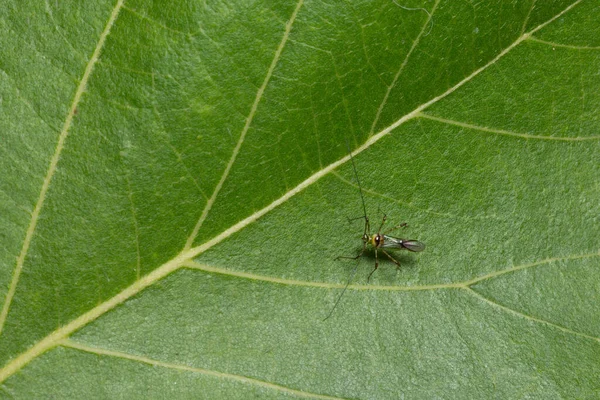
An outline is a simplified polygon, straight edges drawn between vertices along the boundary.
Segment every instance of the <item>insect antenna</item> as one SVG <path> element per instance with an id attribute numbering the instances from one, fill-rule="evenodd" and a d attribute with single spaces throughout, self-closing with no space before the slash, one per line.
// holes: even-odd
<path id="1" fill-rule="evenodd" d="M 364 234 L 367 234 L 369 229 L 369 222 L 366 211 L 366 207 L 364 197 L 357 170 L 352 153 L 348 140 L 346 139 L 347 148 L 353 168 L 354 173 L 356 181 L 358 186 L 362 204 L 363 210 L 363 215 L 365 222 Z M 327 316 L 322 320 L 324 321 L 330 318 L 343 296 L 349 285 L 353 280 L 356 274 L 359 265 L 359 261 L 357 261 L 356 265 L 350 276 L 350 277 L 344 288 L 342 292 L 336 301 L 333 307 Z M 356 258 L 358 259 L 363 252 Z M 363 249 L 364 252 L 364 246 Z"/>
<path id="2" fill-rule="evenodd" d="M 350 158 L 352 164 L 355 177 L 358 187 L 361 199 L 363 209 L 363 213 L 365 221 L 365 233 L 367 233 L 367 228 L 368 224 L 369 224 L 367 215 L 365 202 L 361 184 L 360 185 L 360 181 L 357 170 L 349 143 L 347 140 L 346 142 Z"/>

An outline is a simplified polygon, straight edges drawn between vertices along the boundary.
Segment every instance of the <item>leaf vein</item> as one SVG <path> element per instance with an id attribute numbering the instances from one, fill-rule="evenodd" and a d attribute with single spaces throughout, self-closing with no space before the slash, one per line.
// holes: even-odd
<path id="1" fill-rule="evenodd" d="M 140 19 L 148 21 L 150 23 L 163 29 L 177 34 L 186 36 L 190 36 L 190 33 L 178 30 L 165 25 L 162 23 L 146 15 L 139 12 L 138 11 L 127 6 L 123 6 L 123 9 Z"/>
<path id="2" fill-rule="evenodd" d="M 531 13 L 535 7 L 536 1 L 537 0 L 532 0 L 530 7 L 526 16 L 523 23 L 521 30 L 521 35 L 524 33 L 530 18 L 531 14 Z"/>
<path id="3" fill-rule="evenodd" d="M 287 394 L 308 398 L 321 399 L 333 399 L 338 400 L 342 398 L 312 393 L 299 390 L 245 376 L 235 374 L 220 372 L 212 370 L 165 362 L 142 356 L 80 344 L 72 340 L 66 339 L 59 344 L 63 347 L 70 348 L 94 354 L 119 358 L 137 362 L 144 364 L 182 371 L 192 372 L 212 377 L 234 381 L 286 393 Z"/>
<path id="4" fill-rule="evenodd" d="M 489 215 L 475 216 L 473 217 L 441 212 L 435 211 L 431 209 L 427 209 L 416 206 L 411 202 L 406 202 L 384 194 L 368 188 L 362 187 L 362 191 L 381 198 L 393 201 L 403 206 L 425 213 L 438 216 L 471 221 L 491 219 L 498 220 L 504 220 L 496 215 Z M 335 170 L 331 173 L 345 184 L 358 189 L 358 185 L 342 177 Z"/>
<path id="5" fill-rule="evenodd" d="M 59 136 L 58 141 L 41 188 L 39 196 L 32 214 L 28 228 L 26 232 L 21 251 L 18 257 L 9 288 L 0 315 L 0 335 L 1 335 L 18 283 L 23 267 L 26 256 L 34 234 L 39 216 L 42 208 L 52 179 L 57 167 L 58 162 L 70 129 L 76 109 L 87 86 L 88 81 L 93 69 L 99 58 L 100 53 L 107 37 L 118 15 L 124 0 L 118 0 L 100 37 L 93 53 L 85 68 L 83 76 L 78 86 L 69 111 L 66 118 Z"/>
<path id="6" fill-rule="evenodd" d="M 184 250 L 190 249 L 197 235 L 224 183 L 227 178 L 232 167 L 237 157 L 256 112 L 259 103 L 262 98 L 268 84 L 285 46 L 296 18 L 303 3 L 303 0 L 299 0 L 294 11 L 291 16 L 286 25 L 283 37 L 279 44 L 261 87 L 258 90 L 250 111 L 237 143 L 233 150 L 231 157 L 224 171 L 211 196 L 208 200 L 196 224 L 185 245 Z"/>
<path id="7" fill-rule="evenodd" d="M 262 209 L 257 211 L 201 245 L 186 249 L 172 259 L 143 277 L 116 295 L 46 336 L 0 369 L 0 384 L 34 359 L 48 350 L 57 346 L 63 340 L 74 332 L 161 279 L 185 264 L 189 266 L 189 260 L 221 242 L 249 225 L 302 191 L 343 164 L 350 160 L 351 155 L 347 155 L 315 173 L 274 201 Z M 489 62 L 472 73 L 443 93 L 418 106 L 415 110 L 403 116 L 386 128 L 371 137 L 353 152 L 353 157 L 365 150 L 408 120 L 417 117 L 421 111 L 449 95 L 492 65 L 532 34 L 566 13 L 583 0 L 578 0 L 555 16 L 519 38 L 505 49 Z M 459 284 L 430 285 L 429 289 L 446 288 L 463 288 L 476 281 Z M 419 289 L 412 287 L 379 287 L 384 290 L 421 290 L 427 287 L 422 285 Z M 378 287 L 353 285 L 348 288 L 373 290 Z M 113 14 L 115 18 L 123 1 L 119 0 Z M 69 114 L 71 119 L 75 107 L 74 103 Z M 294 12 L 297 13 L 302 2 L 301 0 Z M 294 14 L 288 23 L 293 22 Z M 82 92 L 84 87 L 80 86 Z"/>
<path id="8" fill-rule="evenodd" d="M 488 133 L 494 133 L 500 135 L 516 137 L 526 139 L 573 142 L 581 141 L 600 140 L 600 136 L 590 136 L 568 137 L 562 137 L 537 135 L 515 132 L 499 129 L 476 125 L 440 117 L 421 112 L 417 116 L 418 118 L 422 118 L 440 122 L 445 124 L 452 125 Z"/>
<path id="9" fill-rule="evenodd" d="M 546 320 L 544 319 L 525 314 L 491 300 L 471 288 L 467 287 L 465 289 L 474 297 L 492 306 L 500 309 L 508 313 L 513 314 L 533 322 L 543 324 L 557 329 L 569 334 L 580 337 L 592 340 L 600 344 L 600 337 L 597 337 L 573 330 L 565 327 Z"/>
<path id="10" fill-rule="evenodd" d="M 564 44 L 543 40 L 538 38 L 534 36 L 531 36 L 527 39 L 530 41 L 539 43 L 554 47 L 567 48 L 567 49 L 580 50 L 600 50 L 600 46 L 583 46 Z"/>
<path id="11" fill-rule="evenodd" d="M 428 13 L 428 17 L 425 22 L 406 55 L 397 72 L 394 77 L 393 81 L 388 87 L 385 94 L 383 99 L 378 109 L 374 120 L 372 124 L 369 132 L 369 136 L 372 136 L 377 124 L 391 92 L 395 87 L 398 80 L 407 64 L 410 57 L 422 38 L 426 28 L 429 24 L 439 4 L 440 0 L 436 0 L 434 4 L 430 13 Z"/>
<path id="12" fill-rule="evenodd" d="M 480 282 L 514 272 L 542 265 L 550 264 L 558 261 L 562 261 L 600 257 L 600 253 L 585 254 L 548 258 L 531 263 L 523 264 L 497 271 L 467 280 L 463 281 L 437 284 L 405 286 L 393 285 L 375 285 L 371 284 L 367 285 L 356 284 L 348 285 L 347 289 L 356 290 L 379 291 L 419 291 L 443 289 L 457 289 L 468 288 Z M 194 261 L 187 260 L 182 263 L 183 267 L 200 270 L 205 272 L 237 277 L 239 278 L 292 286 L 309 287 L 331 289 L 342 289 L 346 287 L 346 283 L 334 283 L 310 281 L 305 281 L 262 275 L 212 266 Z"/>

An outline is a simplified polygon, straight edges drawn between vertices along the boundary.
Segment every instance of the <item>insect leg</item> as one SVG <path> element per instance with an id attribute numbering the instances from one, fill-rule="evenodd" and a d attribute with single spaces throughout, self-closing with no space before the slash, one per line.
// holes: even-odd
<path id="1" fill-rule="evenodd" d="M 389 233 L 401 228 L 406 228 L 408 226 L 406 222 L 403 223 L 391 228 L 385 232 L 384 231 L 384 235 L 390 234 Z"/>
<path id="2" fill-rule="evenodd" d="M 356 260 L 362 256 L 363 252 L 362 250 L 358 255 L 354 257 L 350 256 L 339 256 L 335 258 L 334 259 L 334 260 L 347 259 Z"/>
<path id="3" fill-rule="evenodd" d="M 335 258 L 334 259 L 334 260 L 345 259 L 349 259 L 356 260 L 362 256 L 366 250 L 366 244 L 367 243 L 363 242 L 363 246 L 360 252 L 355 257 L 347 256 L 339 256 Z"/>
<path id="4" fill-rule="evenodd" d="M 368 283 L 369 281 L 371 276 L 378 268 L 378 253 L 377 248 L 374 249 L 375 253 L 375 266 L 374 268 L 368 276 L 367 281 Z"/>
<path id="5" fill-rule="evenodd" d="M 381 249 L 382 252 L 393 262 L 397 265 L 397 268 L 400 268 L 400 262 L 398 261 L 394 258 L 387 252 L 385 250 Z"/>
<path id="6" fill-rule="evenodd" d="M 383 216 L 381 224 L 378 230 L 378 234 L 380 232 L 382 228 L 385 223 L 387 218 L 386 214 L 383 214 Z"/>
<path id="7" fill-rule="evenodd" d="M 333 307 L 329 313 L 323 320 L 324 321 L 328 319 L 333 313 L 343 296 L 349 285 L 352 281 L 357 271 L 358 267 L 358 261 L 349 279 L 342 292 L 336 301 Z"/>

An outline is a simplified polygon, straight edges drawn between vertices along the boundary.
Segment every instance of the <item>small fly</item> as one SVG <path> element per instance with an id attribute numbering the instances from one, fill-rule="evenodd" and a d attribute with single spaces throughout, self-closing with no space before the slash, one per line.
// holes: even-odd
<path id="1" fill-rule="evenodd" d="M 405 228 L 407 224 L 403 223 L 383 233 L 381 231 L 387 219 L 386 215 L 383 216 L 381 224 L 376 234 L 371 235 L 369 219 L 366 215 L 359 219 L 365 218 L 365 230 L 362 236 L 363 248 L 356 257 L 339 256 L 335 259 L 352 259 L 356 260 L 362 256 L 369 246 L 374 250 L 375 258 L 375 267 L 368 276 L 367 281 L 369 281 L 371 276 L 378 268 L 379 264 L 378 251 L 380 251 L 400 268 L 400 262 L 390 255 L 385 249 L 401 249 L 408 250 L 412 252 L 422 252 L 425 248 L 425 244 L 417 240 L 411 239 L 403 239 L 387 235 L 391 232 L 400 228 Z"/>
<path id="2" fill-rule="evenodd" d="M 354 160 L 349 147 L 348 149 L 360 195 L 363 208 L 363 216 L 356 218 L 365 220 L 364 231 L 362 237 L 363 246 L 360 252 L 355 257 L 339 256 L 335 260 L 344 259 L 349 259 L 358 260 L 365 252 L 369 248 L 373 249 L 375 256 L 375 264 L 374 268 L 368 276 L 366 281 L 369 281 L 371 276 L 379 267 L 379 259 L 378 254 L 380 251 L 400 268 L 400 262 L 387 252 L 386 249 L 401 249 L 413 252 L 422 252 L 425 248 L 425 244 L 417 240 L 399 238 L 388 235 L 391 232 L 398 229 L 407 227 L 407 223 L 403 223 L 388 230 L 382 233 L 382 229 L 387 219 L 385 213 L 376 234 L 371 234 L 370 222 L 366 212 L 366 207 L 363 194 Z M 325 320 L 330 317 L 353 279 L 358 267 L 358 263 L 348 282 Z"/>

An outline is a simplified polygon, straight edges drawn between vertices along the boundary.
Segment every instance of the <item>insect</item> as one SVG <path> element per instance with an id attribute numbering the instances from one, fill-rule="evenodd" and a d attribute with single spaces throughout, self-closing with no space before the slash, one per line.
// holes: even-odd
<path id="1" fill-rule="evenodd" d="M 369 281 L 371 276 L 379 268 L 379 252 L 381 252 L 400 268 L 400 262 L 387 252 L 386 249 L 402 249 L 414 252 L 422 252 L 425 248 L 425 244 L 417 240 L 411 239 L 401 239 L 387 234 L 398 229 L 407 227 L 407 223 L 403 223 L 388 230 L 382 233 L 383 227 L 388 217 L 384 214 L 380 225 L 376 233 L 372 235 L 369 219 L 366 212 L 366 207 L 363 193 L 355 163 L 348 144 L 348 149 L 360 195 L 363 209 L 363 216 L 349 220 L 364 219 L 365 223 L 362 239 L 363 245 L 361 250 L 355 257 L 343 256 L 338 256 L 335 260 L 346 259 L 358 260 L 365 252 L 369 248 L 373 249 L 375 257 L 375 264 L 374 268 L 368 276 L 366 281 Z M 345 287 L 325 320 L 329 318 L 337 306 L 353 278 L 358 268 L 358 263 L 352 273 Z"/>
<path id="2" fill-rule="evenodd" d="M 369 281 L 372 274 L 378 269 L 379 263 L 378 252 L 380 251 L 400 268 L 400 262 L 390 255 L 385 249 L 403 249 L 415 252 L 422 252 L 425 248 L 425 244 L 419 241 L 411 239 L 410 240 L 389 236 L 388 233 L 398 229 L 406 227 L 406 222 L 398 225 L 383 233 L 381 231 L 387 219 L 386 215 L 383 216 L 381 224 L 377 232 L 372 235 L 370 229 L 369 217 L 365 216 L 360 218 L 365 218 L 365 230 L 362 237 L 363 247 L 356 257 L 339 256 L 335 259 L 352 259 L 356 260 L 362 256 L 368 247 L 373 248 L 375 255 L 375 267 L 368 276 L 367 281 Z"/>

